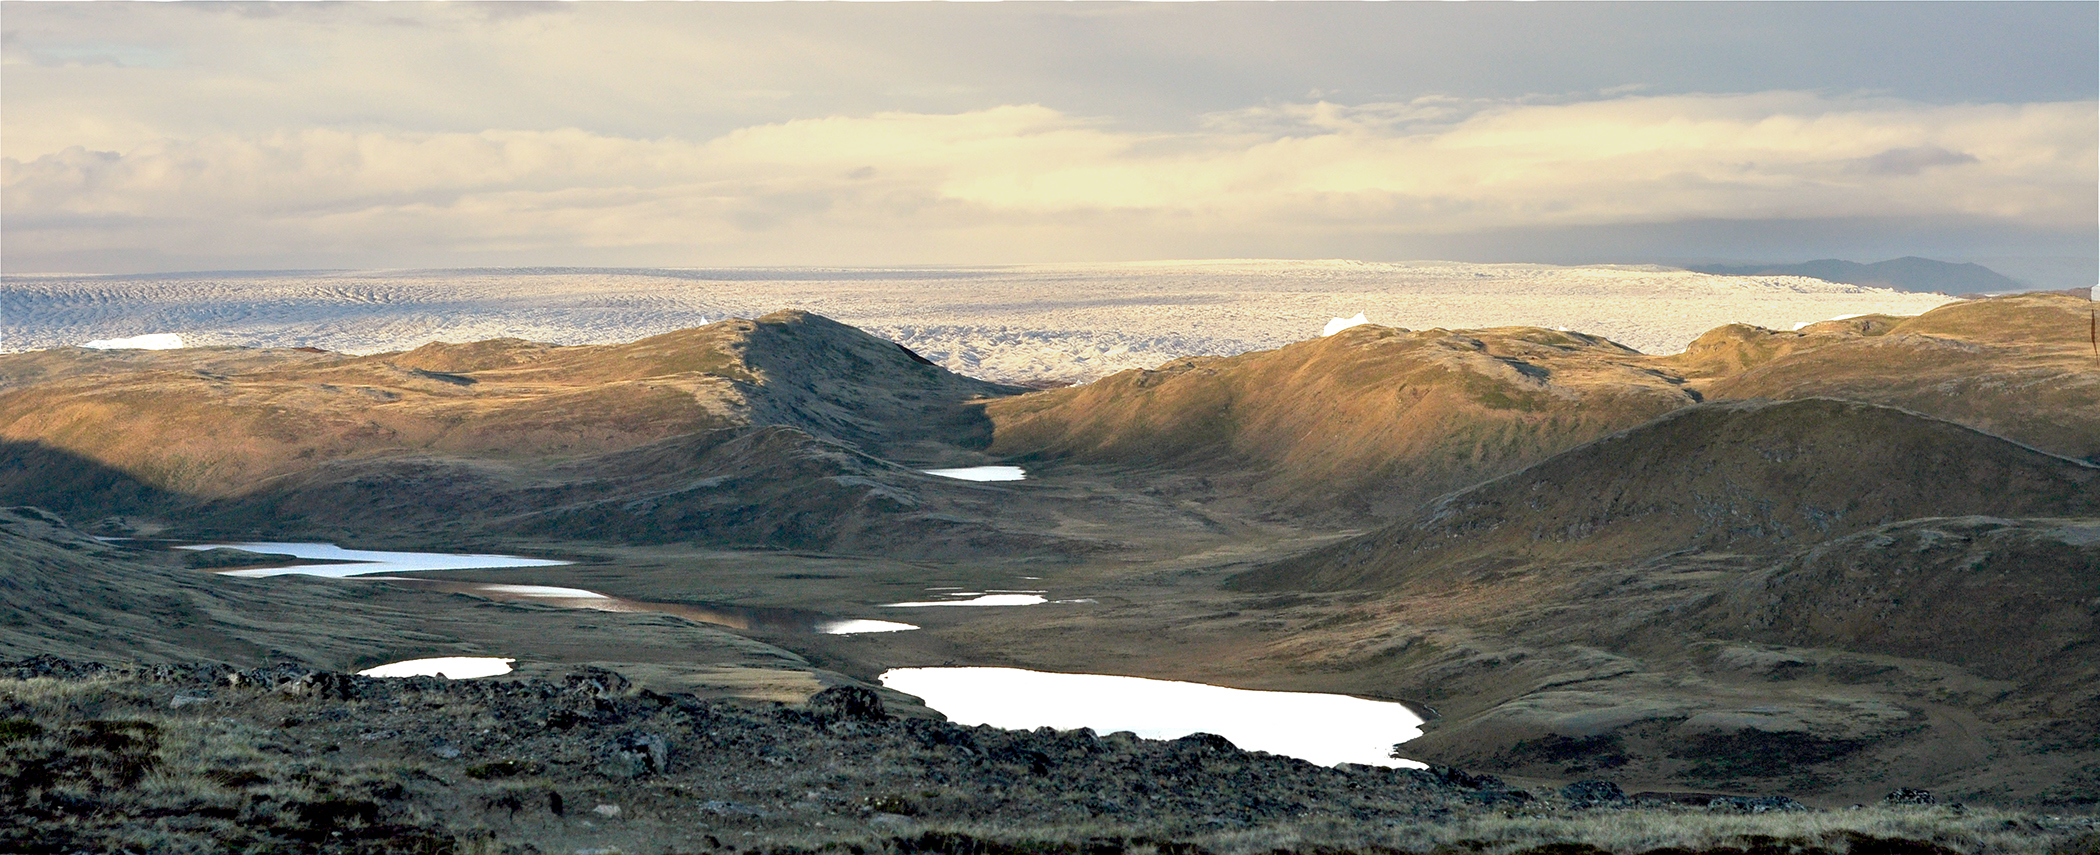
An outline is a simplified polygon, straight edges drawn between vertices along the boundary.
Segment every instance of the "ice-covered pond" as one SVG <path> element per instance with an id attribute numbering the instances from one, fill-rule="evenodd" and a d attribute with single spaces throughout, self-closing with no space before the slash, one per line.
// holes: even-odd
<path id="1" fill-rule="evenodd" d="M 656 602 L 625 599 L 579 588 L 541 585 L 464 582 L 387 576 L 374 578 L 416 588 L 468 594 L 491 600 L 536 602 L 559 607 L 616 612 L 672 614 L 700 622 L 740 629 L 847 635 L 906 631 L 920 628 L 908 623 L 868 619 L 841 619 L 806 610 Z M 455 554 L 345 549 L 331 544 L 303 542 L 247 542 L 178 546 L 191 551 L 227 547 L 253 552 L 344 563 L 252 568 L 218 571 L 223 575 L 250 577 L 301 575 L 335 578 L 373 577 L 377 574 L 440 570 L 487 569 L 568 565 L 565 561 L 484 554 Z"/>
<path id="2" fill-rule="evenodd" d="M 916 696 L 957 723 L 1015 729 L 1088 727 L 1100 733 L 1130 731 L 1144 738 L 1170 739 L 1200 732 L 1222 735 L 1240 748 L 1296 757 L 1327 766 L 1342 763 L 1418 768 L 1424 764 L 1390 756 L 1395 745 L 1420 735 L 1421 717 L 1403 704 L 1330 694 L 1246 690 L 1193 683 L 1107 675 L 1050 673 L 1009 668 L 945 667 L 892 669 L 880 675 L 884 685 Z"/>
<path id="3" fill-rule="evenodd" d="M 1005 465 L 985 466 L 921 470 L 926 474 L 955 479 L 985 482 L 1026 480 L 1026 472 L 1022 467 Z"/>
<path id="4" fill-rule="evenodd" d="M 266 577 L 284 575 L 301 575 L 341 578 L 381 573 L 444 570 L 560 566 L 570 564 L 565 561 L 487 554 L 453 554 L 345 549 L 331 544 L 299 542 L 244 542 L 190 545 L 177 548 L 199 550 L 227 547 L 260 553 L 291 555 L 300 559 L 342 562 L 346 563 L 276 567 L 260 567 L 223 571 L 223 575 L 247 577 Z"/>

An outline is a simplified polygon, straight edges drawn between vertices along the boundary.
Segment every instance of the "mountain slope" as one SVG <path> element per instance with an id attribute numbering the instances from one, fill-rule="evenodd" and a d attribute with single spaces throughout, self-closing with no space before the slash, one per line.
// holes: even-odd
<path id="1" fill-rule="evenodd" d="M 990 401 L 984 408 L 996 428 L 991 453 L 1195 473 L 1258 497 L 1267 507 L 1301 513 L 1339 510 L 1390 515 L 1443 492 L 1520 467 L 1558 451 L 1698 400 L 1672 378 L 1641 366 L 1639 354 L 1598 337 L 1534 328 L 1416 332 L 1366 325 L 1271 351 L 1180 361 L 1153 371 L 1126 372 L 1082 386 Z"/>
<path id="2" fill-rule="evenodd" d="M 1509 475 L 1445 497 L 1375 532 L 1235 577 L 1233 584 L 1245 590 L 1437 590 L 1478 583 L 1516 567 L 1614 561 L 1691 549 L 1769 552 L 1829 539 L 1896 520 L 1948 515 L 2079 516 L 2100 512 L 2100 467 L 2048 454 L 1955 424 L 1891 408 L 1825 398 L 1784 402 L 1724 402 L 1691 407 L 1574 449 Z"/>
<path id="3" fill-rule="evenodd" d="M 939 553 L 971 542 L 982 548 L 1026 549 L 1051 543 L 1050 538 L 1000 534 L 985 512 L 1006 489 L 930 478 L 883 459 L 976 462 L 991 429 L 973 400 L 1020 390 L 951 374 L 895 344 L 806 312 L 781 312 L 754 321 L 737 319 L 617 345 L 561 347 L 504 339 L 361 357 L 292 351 L 182 350 L 160 354 L 69 349 L 0 357 L 0 452 L 10 464 L 0 475 L 0 502 L 40 502 L 82 520 L 125 514 L 174 521 L 191 534 L 253 535 L 265 531 L 457 541 L 507 532 L 632 542 L 698 541 L 776 547 L 864 550 L 906 545 Z"/>
<path id="4" fill-rule="evenodd" d="M 2100 369 L 2088 342 L 2090 301 L 2059 294 L 2029 294 L 1951 304 L 1912 318 L 1867 317 L 1820 323 L 1795 333 L 1736 326 L 1717 329 L 1692 344 L 1684 354 L 1656 360 L 1711 399 L 1834 397 L 1888 404 L 1964 424 L 2066 456 L 2100 461 Z"/>

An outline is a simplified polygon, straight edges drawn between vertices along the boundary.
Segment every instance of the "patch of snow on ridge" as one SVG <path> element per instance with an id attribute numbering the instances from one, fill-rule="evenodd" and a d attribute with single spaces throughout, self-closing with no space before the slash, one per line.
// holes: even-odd
<path id="1" fill-rule="evenodd" d="M 891 632 L 918 630 L 918 626 L 898 622 L 862 619 L 852 619 L 820 624 L 816 628 L 821 634 L 836 635 Z"/>
<path id="2" fill-rule="evenodd" d="M 450 679 L 470 679 L 508 674 L 513 670 L 514 658 L 476 657 L 440 657 L 394 662 L 357 672 L 360 676 L 390 678 L 422 676 L 435 676 Z"/>
<path id="3" fill-rule="evenodd" d="M 984 482 L 1013 481 L 1025 480 L 1027 472 L 1020 466 L 988 466 L 923 470 L 924 474 L 954 479 Z"/>
<path id="4" fill-rule="evenodd" d="M 1322 337 L 1330 336 L 1343 330 L 1359 325 L 1364 325 L 1369 323 L 1364 313 L 1360 312 L 1352 318 L 1335 317 L 1328 321 L 1321 333 Z"/>
<path id="5" fill-rule="evenodd" d="M 94 349 L 123 349 L 162 350 L 181 349 L 186 346 L 181 336 L 173 333 L 157 333 L 110 339 L 95 339 L 86 342 L 79 346 Z"/>
<path id="6" fill-rule="evenodd" d="M 884 604 L 886 608 L 909 608 L 955 606 L 1023 606 L 1040 604 L 1048 602 L 1047 598 L 1039 594 L 1010 594 L 986 593 L 969 599 L 938 601 L 916 601 Z"/>

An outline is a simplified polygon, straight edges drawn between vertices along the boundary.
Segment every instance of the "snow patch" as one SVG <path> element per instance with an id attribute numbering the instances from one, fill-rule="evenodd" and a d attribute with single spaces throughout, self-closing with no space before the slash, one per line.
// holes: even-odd
<path id="1" fill-rule="evenodd" d="M 85 342 L 82 347 L 96 349 L 121 349 L 162 350 L 181 349 L 186 346 L 180 335 L 172 333 L 157 333 L 108 339 L 96 339 Z"/>
<path id="2" fill-rule="evenodd" d="M 855 619 L 820 624 L 816 630 L 822 634 L 839 635 L 906 631 L 920 629 L 917 626 L 905 623 L 877 620 Z"/>
<path id="3" fill-rule="evenodd" d="M 470 679 L 508 674 L 513 670 L 514 658 L 476 657 L 439 657 L 394 662 L 357 672 L 360 676 L 390 678 L 434 676 L 450 679 Z"/>
<path id="4" fill-rule="evenodd" d="M 1046 597 L 1038 594 L 984 594 L 967 599 L 938 601 L 916 601 L 887 604 L 883 607 L 910 608 L 948 606 L 1023 606 L 1041 604 L 1048 601 Z"/>
<path id="5" fill-rule="evenodd" d="M 1027 472 L 1020 466 L 979 466 L 973 467 L 921 470 L 926 474 L 955 479 L 984 482 L 1025 480 Z"/>
<path id="6" fill-rule="evenodd" d="M 1359 325 L 1364 325 L 1369 323 L 1364 313 L 1360 312 L 1352 318 L 1332 318 L 1325 326 L 1322 333 L 1323 337 L 1332 335 L 1343 330 Z"/>

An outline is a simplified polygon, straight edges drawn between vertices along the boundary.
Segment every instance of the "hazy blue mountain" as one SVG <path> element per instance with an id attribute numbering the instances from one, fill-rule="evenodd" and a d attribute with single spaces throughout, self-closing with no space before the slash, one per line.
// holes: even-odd
<path id="1" fill-rule="evenodd" d="M 2025 287 L 2021 282 L 1974 263 L 1957 264 L 1916 257 L 1905 257 L 1868 264 L 1834 259 L 1815 260 L 1796 264 L 1702 265 L 1685 268 L 1698 272 L 1723 275 L 1798 275 L 1840 283 L 1891 288 L 1904 291 L 1956 294 L 1990 293 L 2019 290 Z"/>

